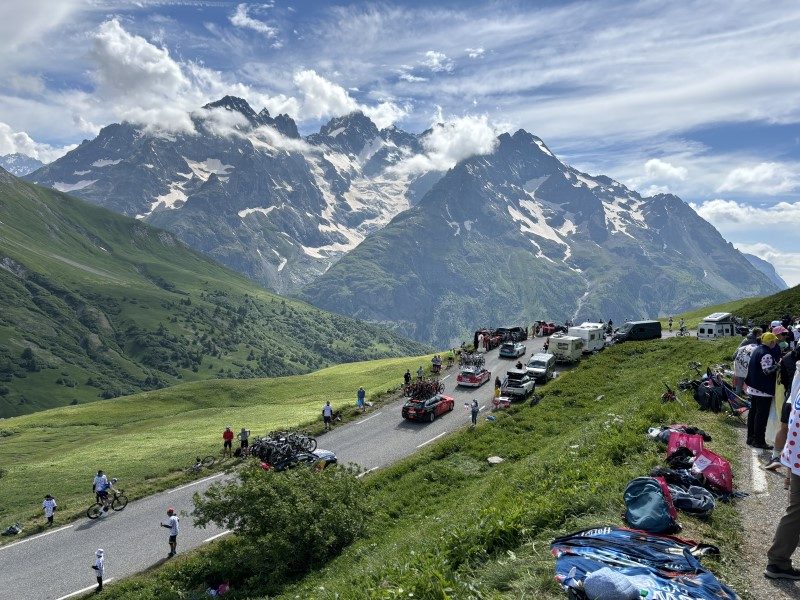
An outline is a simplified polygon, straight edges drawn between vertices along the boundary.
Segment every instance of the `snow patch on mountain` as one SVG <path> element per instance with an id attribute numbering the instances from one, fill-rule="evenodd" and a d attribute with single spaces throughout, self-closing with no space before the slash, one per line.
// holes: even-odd
<path id="1" fill-rule="evenodd" d="M 83 189 L 90 186 L 97 182 L 96 178 L 95 180 L 83 180 L 73 183 L 67 183 L 59 181 L 54 183 L 52 187 L 57 190 L 63 192 L 69 192 Z"/>
<path id="2" fill-rule="evenodd" d="M 538 178 L 531 179 L 525 182 L 522 187 L 525 192 L 535 199 L 535 192 L 543 183 L 549 179 L 549 174 Z"/>
<path id="3" fill-rule="evenodd" d="M 221 179 L 225 181 L 230 172 L 235 166 L 226 164 L 216 158 L 208 158 L 203 161 L 196 161 L 183 157 L 184 160 L 195 176 L 206 182 L 212 173 L 217 175 Z M 179 175 L 183 175 L 181 172 Z"/>
<path id="4" fill-rule="evenodd" d="M 102 167 L 115 165 L 120 163 L 123 159 L 118 159 L 114 160 L 110 159 L 102 159 L 92 162 L 90 166 L 97 167 Z"/>
<path id="5" fill-rule="evenodd" d="M 74 171 L 73 174 L 78 176 L 82 176 L 87 174 L 91 172 L 91 170 L 83 170 L 79 171 Z"/>
<path id="6" fill-rule="evenodd" d="M 542 152 L 552 157 L 555 157 L 552 153 L 545 145 L 541 140 L 535 138 L 535 142 Z"/>
<path id="7" fill-rule="evenodd" d="M 276 206 L 271 206 L 265 208 L 261 207 L 249 208 L 242 210 L 238 211 L 238 216 L 243 219 L 249 215 L 255 213 L 259 213 L 267 215 L 277 208 Z"/>
<path id="8" fill-rule="evenodd" d="M 612 201 L 603 201 L 603 207 L 607 224 L 613 233 L 618 232 L 635 239 L 635 236 L 628 232 L 628 226 L 632 226 L 644 229 L 648 227 L 641 209 L 643 202 L 629 198 L 616 196 Z"/>
<path id="9" fill-rule="evenodd" d="M 336 128 L 328 133 L 328 137 L 335 138 L 340 134 L 346 129 L 344 126 Z"/>
<path id="10" fill-rule="evenodd" d="M 143 219 L 147 217 L 157 210 L 175 210 L 181 207 L 187 201 L 187 195 L 183 188 L 184 182 L 172 182 L 167 193 L 154 197 L 151 203 L 149 210 L 143 214 L 137 214 L 135 218 L 139 219 Z"/>
<path id="11" fill-rule="evenodd" d="M 579 181 L 589 187 L 589 189 L 593 189 L 599 185 L 597 182 L 578 173 L 575 173 L 575 175 Z"/>

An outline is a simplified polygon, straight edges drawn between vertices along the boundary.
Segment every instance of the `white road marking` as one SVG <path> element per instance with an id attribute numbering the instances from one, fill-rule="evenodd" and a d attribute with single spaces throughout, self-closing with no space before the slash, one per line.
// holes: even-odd
<path id="1" fill-rule="evenodd" d="M 0 550 L 8 549 L 8 548 L 35 540 L 73 527 L 75 524 L 71 524 L 52 530 L 33 536 L 20 540 L 4 546 L 0 547 Z"/>
<path id="2" fill-rule="evenodd" d="M 231 533 L 231 531 L 229 530 L 225 530 L 225 531 L 210 537 L 204 540 L 203 539 L 203 543 L 207 543 L 221 537 Z"/>
<path id="3" fill-rule="evenodd" d="M 381 414 L 382 411 L 380 411 L 370 416 L 355 423 L 356 424 L 361 424 Z"/>
<path id="4" fill-rule="evenodd" d="M 448 375 L 444 377 L 440 380 L 443 381 L 449 378 L 452 375 Z"/>
<path id="5" fill-rule="evenodd" d="M 417 446 L 415 447 L 418 449 L 430 443 L 443 436 L 447 434 L 447 430 L 438 435 L 424 442 Z"/>
<path id="6" fill-rule="evenodd" d="M 71 593 L 61 597 L 56 600 L 65 600 L 72 597 L 76 596 L 94 589 L 96 589 L 97 585 L 88 586 L 80 590 Z M 112 578 L 104 579 L 103 583 L 104 585 L 108 583 L 114 579 L 113 576 Z"/>
<path id="7" fill-rule="evenodd" d="M 379 467 L 376 466 L 363 472 L 358 475 L 357 474 L 357 478 L 361 478 L 368 474 L 369 473 L 378 469 Z"/>
<path id="8" fill-rule="evenodd" d="M 751 467 L 752 477 L 752 487 L 755 494 L 768 494 L 768 485 L 766 475 L 761 467 L 759 452 L 755 449 L 751 450 L 752 463 Z"/>
<path id="9" fill-rule="evenodd" d="M 483 410 L 486 406 L 487 405 L 484 405 L 479 407 L 479 412 Z"/>
<path id="10" fill-rule="evenodd" d="M 190 483 L 189 483 L 167 491 L 167 494 L 170 494 L 204 482 L 220 477 L 224 475 L 224 473 L 219 473 Z"/>

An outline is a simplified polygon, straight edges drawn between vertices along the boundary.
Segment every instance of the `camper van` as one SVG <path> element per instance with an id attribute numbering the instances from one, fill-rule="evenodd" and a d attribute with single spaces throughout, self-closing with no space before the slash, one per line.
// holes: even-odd
<path id="1" fill-rule="evenodd" d="M 584 341 L 583 349 L 583 353 L 588 354 L 605 348 L 605 331 L 603 326 L 599 324 L 587 322 L 575 327 L 570 327 L 567 332 L 569 336 L 579 337 Z"/>
<path id="2" fill-rule="evenodd" d="M 720 312 L 718 313 L 713 313 L 705 317 L 698 327 L 697 337 L 700 339 L 712 339 L 737 335 L 735 322 L 731 313 L 726 313 Z"/>
<path id="3" fill-rule="evenodd" d="M 548 352 L 556 356 L 556 361 L 564 363 L 576 362 L 580 360 L 583 350 L 583 340 L 579 337 L 560 334 L 555 334 L 548 338 Z"/>
<path id="4" fill-rule="evenodd" d="M 647 340 L 652 339 L 658 339 L 662 337 L 661 325 L 659 321 L 626 321 L 616 332 L 613 337 L 614 342 Z"/>

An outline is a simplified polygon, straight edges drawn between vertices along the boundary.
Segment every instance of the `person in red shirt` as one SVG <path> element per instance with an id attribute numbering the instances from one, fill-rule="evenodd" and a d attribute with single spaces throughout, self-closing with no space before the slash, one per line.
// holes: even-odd
<path id="1" fill-rule="evenodd" d="M 228 425 L 223 433 L 223 457 L 226 453 L 230 457 L 232 457 L 232 442 L 234 435 L 231 427 Z"/>

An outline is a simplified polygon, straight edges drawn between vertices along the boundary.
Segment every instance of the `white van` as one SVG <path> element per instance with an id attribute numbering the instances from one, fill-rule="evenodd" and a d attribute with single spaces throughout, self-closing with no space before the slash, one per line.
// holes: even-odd
<path id="1" fill-rule="evenodd" d="M 576 362 L 580 360 L 583 350 L 584 345 L 583 340 L 579 337 L 560 334 L 551 335 L 548 341 L 548 352 L 555 355 L 557 362 Z"/>
<path id="2" fill-rule="evenodd" d="M 568 335 L 581 338 L 584 342 L 583 349 L 583 353 L 588 354 L 605 348 L 605 329 L 602 325 L 588 322 L 568 329 Z"/>
<path id="3" fill-rule="evenodd" d="M 731 313 L 724 313 L 720 312 L 709 315 L 698 325 L 698 331 L 697 335 L 698 339 L 714 339 L 718 338 L 736 336 L 736 326 Z"/>

